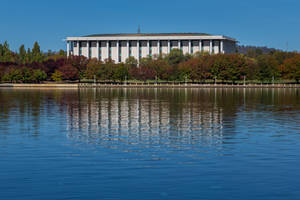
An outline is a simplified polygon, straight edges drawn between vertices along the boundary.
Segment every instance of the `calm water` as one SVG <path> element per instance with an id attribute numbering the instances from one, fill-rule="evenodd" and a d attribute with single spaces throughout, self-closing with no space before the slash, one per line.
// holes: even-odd
<path id="1" fill-rule="evenodd" d="M 300 90 L 296 89 L 119 89 L 43 90 L 0 89 L 0 199 L 35 199 L 40 200 L 51 199 L 300 199 Z"/>

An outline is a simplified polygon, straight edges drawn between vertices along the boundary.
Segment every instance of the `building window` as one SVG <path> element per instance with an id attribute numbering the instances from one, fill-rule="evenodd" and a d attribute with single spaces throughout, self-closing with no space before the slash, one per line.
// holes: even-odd
<path id="1" fill-rule="evenodd" d="M 203 51 L 203 41 L 199 41 L 199 47 L 200 51 Z"/>
<path id="2" fill-rule="evenodd" d="M 109 58 L 113 57 L 112 56 L 112 49 L 110 44 L 109 47 L 110 45 L 109 50 Z"/>
<path id="3" fill-rule="evenodd" d="M 129 56 L 132 56 L 132 47 L 130 45 L 129 50 Z"/>
<path id="4" fill-rule="evenodd" d="M 162 42 L 158 41 L 159 47 L 159 54 L 163 53 L 162 52 L 162 48 L 161 43 Z"/>
<path id="5" fill-rule="evenodd" d="M 139 47 L 139 56 L 141 59 L 142 55 L 142 47 Z"/>
<path id="6" fill-rule="evenodd" d="M 102 57 L 102 50 L 100 46 L 99 48 L 99 58 L 101 61 Z"/>

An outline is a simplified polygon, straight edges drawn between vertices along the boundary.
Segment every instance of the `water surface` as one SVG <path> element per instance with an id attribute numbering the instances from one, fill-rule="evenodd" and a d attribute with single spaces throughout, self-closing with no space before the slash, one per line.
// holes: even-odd
<path id="1" fill-rule="evenodd" d="M 300 89 L 155 89 L 151 89 L 79 89 L 58 90 L 20 89 L 0 89 L 0 199 L 300 199 Z"/>

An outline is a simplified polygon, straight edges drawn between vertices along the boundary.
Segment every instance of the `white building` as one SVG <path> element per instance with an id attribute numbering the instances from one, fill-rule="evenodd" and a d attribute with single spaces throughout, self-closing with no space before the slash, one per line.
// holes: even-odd
<path id="1" fill-rule="evenodd" d="M 168 54 L 172 49 L 177 48 L 182 50 L 184 54 L 192 54 L 196 52 L 203 51 L 213 54 L 224 53 L 231 53 L 235 52 L 236 40 L 225 36 L 221 36 L 198 33 L 175 33 L 149 34 L 143 33 L 141 34 L 106 34 L 92 35 L 80 37 L 67 37 L 67 56 L 72 55 L 76 56 L 81 55 L 90 58 L 96 58 L 101 60 L 112 59 L 117 63 L 120 62 L 125 62 L 128 57 L 131 56 L 138 60 L 144 57 L 162 54 Z"/>

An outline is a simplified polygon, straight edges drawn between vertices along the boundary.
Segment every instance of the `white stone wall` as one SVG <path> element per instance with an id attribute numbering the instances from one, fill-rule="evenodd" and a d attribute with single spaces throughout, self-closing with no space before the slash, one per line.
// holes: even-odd
<path id="1" fill-rule="evenodd" d="M 138 54 L 137 41 L 130 41 L 131 51 L 131 56 L 133 56 L 137 61 L 138 59 Z"/>
<path id="2" fill-rule="evenodd" d="M 88 57 L 87 52 L 87 47 L 82 47 L 82 56 Z"/>
<path id="3" fill-rule="evenodd" d="M 215 41 L 213 42 L 213 46 L 214 52 L 212 53 L 216 54 L 219 54 L 220 52 L 220 41 Z"/>
<path id="4" fill-rule="evenodd" d="M 210 41 L 204 40 L 206 41 L 202 41 L 203 51 L 205 52 L 209 52 L 210 50 Z"/>
<path id="5" fill-rule="evenodd" d="M 102 41 L 100 42 L 101 48 L 101 61 L 106 61 L 104 60 L 108 59 L 108 52 L 107 45 L 107 41 Z"/>
<path id="6" fill-rule="evenodd" d="M 79 54 L 78 55 L 79 50 L 79 47 L 77 42 L 74 42 L 73 45 L 73 54 L 74 56 L 78 56 Z"/>
<path id="7" fill-rule="evenodd" d="M 91 50 L 91 54 L 92 52 L 91 58 L 98 58 L 98 54 L 97 56 L 98 52 L 97 45 L 98 41 L 93 41 L 94 42 L 90 42 L 92 43 L 90 44 L 92 49 Z"/>
<path id="8" fill-rule="evenodd" d="M 118 60 L 118 54 L 117 41 L 110 41 L 111 56 L 111 59 L 115 61 L 117 64 Z"/>
<path id="9" fill-rule="evenodd" d="M 129 54 L 128 56 L 129 52 L 127 46 L 127 41 L 120 41 L 120 45 L 119 43 L 120 47 L 121 58 L 121 62 L 125 62 L 126 60 L 129 56 Z"/>
<path id="10" fill-rule="evenodd" d="M 179 44 L 178 40 L 174 40 L 170 41 L 170 48 L 173 49 L 178 49 L 178 44 Z"/>
<path id="11" fill-rule="evenodd" d="M 188 54 L 189 52 L 189 42 L 186 40 L 182 41 L 181 42 L 181 48 L 183 52 L 183 54 Z"/>
<path id="12" fill-rule="evenodd" d="M 157 40 L 155 41 L 151 41 L 152 51 L 152 56 L 157 55 L 159 55 L 158 41 Z"/>
<path id="13" fill-rule="evenodd" d="M 192 42 L 192 51 L 194 55 L 195 53 L 200 51 L 199 44 L 199 40 L 195 40 L 193 41 Z"/>
<path id="14" fill-rule="evenodd" d="M 148 56 L 148 51 L 149 53 L 147 45 L 147 41 L 140 41 L 140 45 L 141 49 L 142 58 L 144 58 Z"/>
<path id="15" fill-rule="evenodd" d="M 162 40 L 160 44 L 161 48 L 161 53 L 164 54 L 168 54 L 168 41 L 164 40 L 163 42 Z"/>

